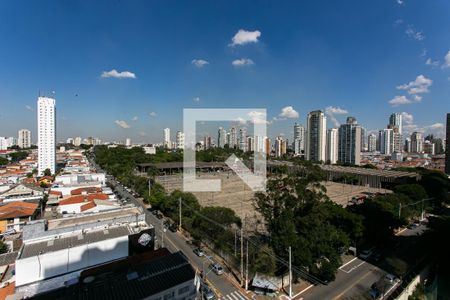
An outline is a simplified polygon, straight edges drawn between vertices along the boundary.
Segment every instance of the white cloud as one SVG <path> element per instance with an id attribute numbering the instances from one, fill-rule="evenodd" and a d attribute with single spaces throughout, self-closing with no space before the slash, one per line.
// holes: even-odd
<path id="1" fill-rule="evenodd" d="M 138 120 L 138 116 L 134 116 L 132 119 L 132 121 L 137 121 Z"/>
<path id="2" fill-rule="evenodd" d="M 287 106 L 283 108 L 282 107 L 281 114 L 280 112 L 279 117 L 284 118 L 297 118 L 299 117 L 299 113 L 291 106 Z"/>
<path id="3" fill-rule="evenodd" d="M 413 94 L 428 93 L 429 89 L 428 88 L 432 85 L 433 81 L 431 79 L 427 78 L 423 75 L 418 75 L 415 80 L 403 85 L 397 86 L 397 89 L 402 90 L 407 90 L 409 94 Z"/>
<path id="4" fill-rule="evenodd" d="M 409 125 L 413 124 L 414 118 L 412 114 L 406 112 L 402 112 L 401 114 L 402 116 L 402 122 L 407 125 Z"/>
<path id="5" fill-rule="evenodd" d="M 122 120 L 115 120 L 114 123 L 120 127 L 126 129 L 131 127 L 126 121 Z"/>
<path id="6" fill-rule="evenodd" d="M 449 50 L 444 59 L 444 65 L 443 63 L 442 68 L 449 68 L 450 66 L 450 52 Z"/>
<path id="7" fill-rule="evenodd" d="M 340 122 L 337 119 L 335 115 L 339 115 L 348 114 L 348 111 L 339 107 L 338 107 L 329 106 L 325 108 L 325 112 L 329 117 L 336 127 L 340 126 Z"/>
<path id="8" fill-rule="evenodd" d="M 413 102 L 404 96 L 396 96 L 388 102 L 394 107 L 401 105 L 407 104 L 411 104 Z"/>
<path id="9" fill-rule="evenodd" d="M 232 43 L 228 46 L 243 45 L 250 43 L 256 43 L 258 42 L 258 38 L 261 36 L 261 32 L 257 30 L 253 31 L 248 31 L 241 29 L 234 35 L 232 39 Z"/>
<path id="10" fill-rule="evenodd" d="M 412 25 L 408 25 L 408 26 L 405 32 L 406 33 L 408 37 L 417 41 L 421 41 L 425 39 L 425 36 L 422 31 L 417 31 Z"/>
<path id="11" fill-rule="evenodd" d="M 432 129 L 442 129 L 444 128 L 444 124 L 442 123 L 437 123 L 427 126 L 427 128 Z"/>
<path id="12" fill-rule="evenodd" d="M 395 26 L 401 25 L 404 21 L 402 20 L 404 19 L 397 19 L 394 23 Z"/>
<path id="13" fill-rule="evenodd" d="M 156 117 L 157 115 L 157 113 L 153 111 L 149 113 L 149 116 L 152 117 Z"/>
<path id="14" fill-rule="evenodd" d="M 192 64 L 198 68 L 201 68 L 209 64 L 209 62 L 205 60 L 201 59 L 193 59 L 191 62 Z"/>
<path id="15" fill-rule="evenodd" d="M 269 124 L 269 123 L 266 119 L 266 113 L 258 111 L 252 111 L 248 113 L 248 115 L 251 119 L 251 121 L 255 124 Z"/>
<path id="16" fill-rule="evenodd" d="M 404 0 L 396 0 L 397 4 L 402 5 L 404 4 Z"/>
<path id="17" fill-rule="evenodd" d="M 419 95 L 414 95 L 414 100 L 417 102 L 421 102 L 421 101 L 423 97 Z"/>
<path id="18" fill-rule="evenodd" d="M 236 67 L 246 66 L 250 65 L 254 65 L 254 61 L 250 59 L 246 58 L 240 58 L 242 59 L 237 59 L 233 61 L 232 60 L 232 65 Z"/>
<path id="19" fill-rule="evenodd" d="M 135 79 L 136 77 L 136 75 L 134 73 L 127 71 L 118 72 L 118 71 L 114 69 L 110 71 L 103 71 L 101 75 L 101 78 L 130 78 Z"/>
<path id="20" fill-rule="evenodd" d="M 434 61 L 430 58 L 428 58 L 425 63 L 427 65 L 429 65 L 435 67 L 439 65 L 439 61 Z"/>
<path id="21" fill-rule="evenodd" d="M 194 97 L 193 100 L 195 102 L 200 102 L 200 97 Z"/>
<path id="22" fill-rule="evenodd" d="M 425 57 L 427 55 L 428 51 L 428 50 L 424 48 L 419 56 L 421 57 Z"/>
<path id="23" fill-rule="evenodd" d="M 25 108 L 28 110 L 32 111 L 33 109 L 31 106 L 27 105 L 25 105 Z"/>

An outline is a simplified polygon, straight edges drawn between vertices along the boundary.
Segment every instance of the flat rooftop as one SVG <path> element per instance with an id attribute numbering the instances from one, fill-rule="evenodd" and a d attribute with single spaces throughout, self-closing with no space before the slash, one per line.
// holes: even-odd
<path id="1" fill-rule="evenodd" d="M 80 216 L 68 217 L 57 219 L 48 220 L 48 230 L 56 229 L 78 225 L 106 220 L 134 215 L 139 215 L 143 213 L 138 207 L 130 207 L 132 208 L 119 209 L 110 211 L 84 215 Z"/>
<path id="2" fill-rule="evenodd" d="M 320 165 L 321 168 L 326 171 L 331 171 L 338 172 L 355 174 L 362 175 L 376 176 L 385 177 L 392 177 L 394 178 L 405 177 L 418 178 L 419 174 L 412 172 L 395 171 L 389 170 L 370 169 L 366 168 L 351 167 L 332 165 Z"/>
<path id="3" fill-rule="evenodd" d="M 85 233 L 81 233 L 59 238 L 51 239 L 40 242 L 31 243 L 23 245 L 23 249 L 19 258 L 22 259 L 35 256 L 42 254 L 56 251 L 74 247 L 115 238 L 123 236 L 127 236 L 132 233 L 128 226 L 121 226 L 119 227 L 111 227 L 104 229 L 97 230 Z"/>

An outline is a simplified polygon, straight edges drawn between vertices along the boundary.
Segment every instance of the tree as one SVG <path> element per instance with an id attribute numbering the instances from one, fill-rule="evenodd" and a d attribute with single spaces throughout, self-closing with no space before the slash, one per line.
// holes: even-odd
<path id="1" fill-rule="evenodd" d="M 2 241 L 0 241 L 0 254 L 2 254 L 7 253 L 9 249 L 8 250 L 8 245 L 6 244 Z"/>
<path id="2" fill-rule="evenodd" d="M 5 158 L 1 157 L 0 158 L 0 166 L 5 165 L 7 165 L 9 162 L 9 160 Z"/>
<path id="3" fill-rule="evenodd" d="M 270 275 L 274 275 L 276 268 L 275 253 L 272 248 L 268 245 L 263 245 L 260 250 L 258 248 L 255 254 L 255 259 L 252 266 L 253 271 L 264 274 Z"/>
<path id="4" fill-rule="evenodd" d="M 49 170 L 48 168 L 44 170 L 44 176 L 51 176 L 51 173 L 50 168 Z"/>
<path id="5" fill-rule="evenodd" d="M 28 152 L 26 151 L 18 151 L 9 154 L 10 157 L 13 162 L 17 162 L 21 160 L 26 159 L 28 156 Z"/>
<path id="6" fill-rule="evenodd" d="M 294 264 L 299 267 L 307 267 L 311 273 L 325 280 L 334 280 L 334 274 L 341 263 L 339 253 L 339 249 L 348 247 L 354 241 L 360 238 L 363 231 L 362 218 L 348 211 L 329 200 L 325 193 L 326 189 L 321 183 L 324 178 L 324 174 L 318 166 L 304 163 L 298 174 L 292 174 L 275 176 L 268 181 L 266 192 L 255 194 L 254 205 L 264 218 L 270 235 L 271 245 L 275 253 L 287 259 L 287 249 L 291 245 Z"/>

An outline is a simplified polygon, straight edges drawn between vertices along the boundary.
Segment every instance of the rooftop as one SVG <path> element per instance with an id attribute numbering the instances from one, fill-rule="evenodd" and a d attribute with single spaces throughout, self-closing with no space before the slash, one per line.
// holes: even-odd
<path id="1" fill-rule="evenodd" d="M 110 227 L 106 229 L 101 230 L 97 230 L 85 233 L 76 234 L 65 237 L 57 238 L 40 242 L 36 242 L 27 244 L 24 244 L 21 254 L 19 258 L 20 259 L 36 256 L 42 254 L 83 245 L 129 235 L 131 233 L 128 226 L 123 226 L 119 227 Z"/>
<path id="2" fill-rule="evenodd" d="M 186 282 L 193 281 L 195 277 L 195 272 L 183 254 L 179 252 L 171 254 L 162 253 L 166 249 L 162 249 L 142 255 L 131 257 L 99 267 L 86 270 L 81 273 L 80 280 L 77 284 L 36 296 L 32 299 L 96 299 L 94 300 L 109 299 L 127 300 L 136 299 L 143 299 L 161 292 L 170 288 Z M 91 280 L 83 280 L 88 278 Z"/>
<path id="3" fill-rule="evenodd" d="M 33 203 L 18 201 L 14 201 L 16 202 L 9 202 L 4 205 L 0 206 L 0 220 L 15 218 L 22 217 L 32 216 L 35 212 L 39 205 L 37 203 Z"/>

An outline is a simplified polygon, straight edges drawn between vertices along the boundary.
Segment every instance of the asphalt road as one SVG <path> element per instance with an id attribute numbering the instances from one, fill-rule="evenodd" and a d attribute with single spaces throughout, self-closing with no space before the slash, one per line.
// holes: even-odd
<path id="1" fill-rule="evenodd" d="M 207 257 L 198 257 L 193 251 L 194 247 L 188 244 L 183 236 L 178 232 L 171 232 L 169 229 L 164 231 L 163 220 L 165 219 L 159 219 L 154 215 L 144 206 L 142 202 L 135 198 L 131 193 L 126 190 L 111 177 L 113 176 L 107 176 L 107 180 L 115 189 L 120 195 L 122 199 L 129 199 L 130 202 L 139 207 L 142 207 L 146 216 L 146 222 L 154 226 L 159 243 L 162 244 L 172 252 L 181 251 L 186 256 L 193 267 L 200 271 L 203 270 L 207 280 L 215 291 L 218 298 L 231 299 L 235 300 L 236 297 L 241 300 L 248 299 L 241 291 L 228 280 L 227 275 L 217 275 L 210 270 L 209 266 L 211 262 L 211 259 Z M 99 167 L 95 163 L 91 162 L 99 172 L 107 173 Z"/>

